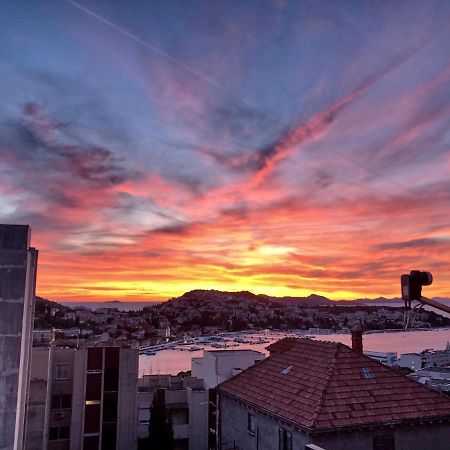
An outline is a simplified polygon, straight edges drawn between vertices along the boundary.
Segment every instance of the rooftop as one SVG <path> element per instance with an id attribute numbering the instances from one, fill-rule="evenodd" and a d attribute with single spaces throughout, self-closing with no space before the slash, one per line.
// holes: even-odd
<path id="1" fill-rule="evenodd" d="M 443 418 L 450 419 L 450 398 L 430 390 L 416 382 L 396 373 L 382 364 L 356 352 L 341 343 L 318 341 L 306 339 L 285 338 L 269 346 L 272 355 L 218 386 L 220 392 L 240 399 L 249 404 L 291 421 L 303 427 L 316 430 L 335 428 L 361 426 L 378 423 L 394 423 L 400 421 L 420 419 Z"/>

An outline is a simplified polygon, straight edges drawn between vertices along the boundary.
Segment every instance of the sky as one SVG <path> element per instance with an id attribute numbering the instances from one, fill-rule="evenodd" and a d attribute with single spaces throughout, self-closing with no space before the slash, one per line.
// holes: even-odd
<path id="1" fill-rule="evenodd" d="M 450 2 L 413 0 L 349 1 L 201 0 L 142 1 L 80 0 L 0 0 L 4 13 L 0 32 L 0 217 L 2 223 L 27 223 L 32 227 L 32 245 L 40 249 L 37 294 L 53 300 L 94 301 L 154 301 L 176 296 L 193 289 L 245 290 L 279 296 L 320 294 L 336 300 L 400 295 L 400 275 L 414 269 L 432 271 L 435 281 L 424 294 L 450 297 Z"/>

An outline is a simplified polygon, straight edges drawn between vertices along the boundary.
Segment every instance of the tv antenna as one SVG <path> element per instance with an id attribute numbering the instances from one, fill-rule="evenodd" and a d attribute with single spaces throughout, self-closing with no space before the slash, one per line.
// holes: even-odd
<path id="1" fill-rule="evenodd" d="M 433 281 L 433 277 L 431 272 L 413 270 L 408 274 L 401 275 L 401 286 L 402 298 L 405 304 L 404 313 L 404 330 L 406 331 L 409 327 L 414 325 L 415 320 L 417 313 L 423 309 L 427 305 L 439 310 L 450 314 L 450 307 L 439 302 L 422 296 L 422 287 L 431 285 Z M 414 306 L 412 302 L 418 302 L 414 304 Z"/>

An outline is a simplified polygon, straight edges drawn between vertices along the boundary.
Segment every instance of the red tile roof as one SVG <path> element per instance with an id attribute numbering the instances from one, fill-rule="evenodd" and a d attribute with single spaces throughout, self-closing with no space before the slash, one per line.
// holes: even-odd
<path id="1" fill-rule="evenodd" d="M 450 398 L 433 391 L 377 362 L 340 343 L 299 339 L 287 338 L 270 345 L 271 356 L 247 369 L 240 374 L 226 381 L 218 386 L 219 392 L 228 394 L 302 426 L 312 429 L 361 426 L 370 424 L 438 417 L 450 418 Z"/>

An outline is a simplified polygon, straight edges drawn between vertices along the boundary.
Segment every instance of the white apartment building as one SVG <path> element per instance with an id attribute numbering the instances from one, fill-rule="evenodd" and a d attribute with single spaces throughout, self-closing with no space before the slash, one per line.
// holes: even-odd
<path id="1" fill-rule="evenodd" d="M 192 358 L 191 367 L 191 373 L 193 377 L 196 377 L 204 380 L 205 388 L 210 389 L 214 388 L 219 384 L 244 370 L 265 358 L 264 354 L 260 352 L 252 350 L 241 350 L 209 350 L 204 352 L 203 357 L 196 358 Z"/>

